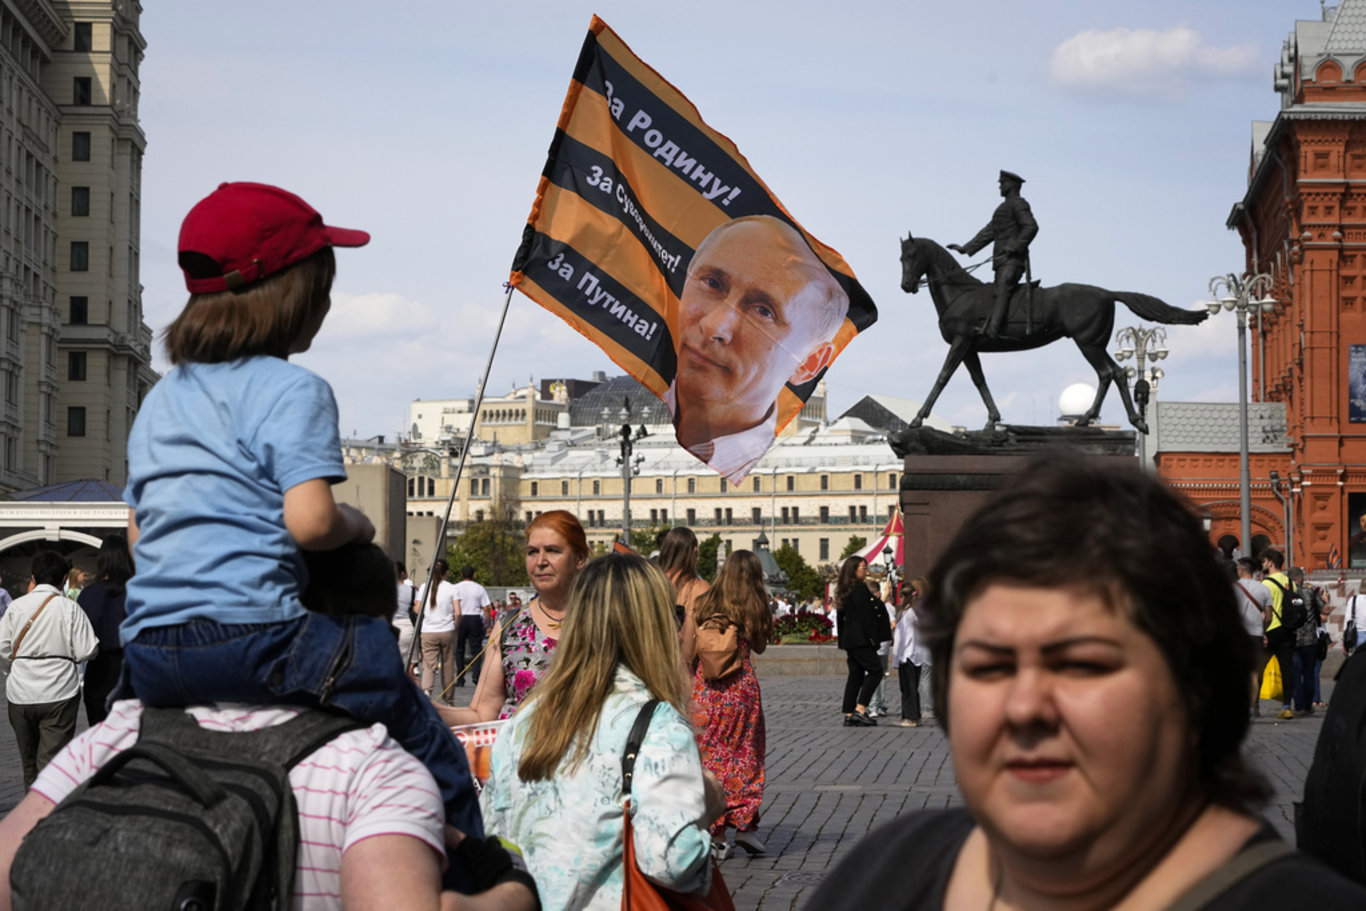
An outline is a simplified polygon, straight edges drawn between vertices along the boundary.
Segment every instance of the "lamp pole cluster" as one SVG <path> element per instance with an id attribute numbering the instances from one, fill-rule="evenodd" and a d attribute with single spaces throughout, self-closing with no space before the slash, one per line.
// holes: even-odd
<path id="1" fill-rule="evenodd" d="M 1148 361 L 1156 362 L 1168 356 L 1165 328 L 1160 326 L 1152 328 L 1124 327 L 1117 331 L 1114 340 L 1117 347 L 1115 357 L 1119 362 L 1135 358 L 1137 366 L 1125 366 L 1126 379 L 1133 380 L 1133 397 L 1141 416 L 1146 420 L 1146 408 L 1164 373 L 1158 366 L 1144 367 Z M 1148 465 L 1146 454 L 1146 431 L 1138 434 L 1139 457 L 1140 465 L 1147 471 Z"/>
<path id="2" fill-rule="evenodd" d="M 631 478 L 637 474 L 644 459 L 644 455 L 633 455 L 634 444 L 649 435 L 643 425 L 633 431 L 630 423 L 632 412 L 630 400 L 625 398 L 620 414 L 622 424 L 619 432 L 620 440 L 620 455 L 617 461 L 622 470 L 623 496 L 622 541 L 626 546 L 631 547 L 631 527 L 630 498 Z"/>
<path id="3" fill-rule="evenodd" d="M 1237 318 L 1239 367 L 1240 467 L 1239 485 L 1241 522 L 1240 529 L 1240 548 L 1244 555 L 1251 556 L 1249 437 L 1247 349 L 1246 341 L 1248 313 L 1271 313 L 1278 304 L 1270 295 L 1274 280 L 1268 273 L 1246 273 L 1240 276 L 1229 274 L 1212 278 L 1208 284 L 1213 299 L 1203 303 L 1212 316 L 1223 310 L 1236 312 Z"/>

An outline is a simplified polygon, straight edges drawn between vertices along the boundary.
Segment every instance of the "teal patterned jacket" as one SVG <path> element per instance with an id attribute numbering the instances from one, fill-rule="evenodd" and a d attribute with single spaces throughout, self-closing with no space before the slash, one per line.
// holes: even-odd
<path id="1" fill-rule="evenodd" d="M 619 910 L 623 880 L 621 754 L 640 707 L 652 697 L 640 679 L 628 670 L 618 668 L 614 691 L 608 696 L 587 759 L 573 771 L 562 769 L 548 781 L 521 782 L 516 771 L 529 723 L 540 704 L 534 697 L 507 724 L 493 747 L 490 778 L 481 799 L 486 830 L 518 845 L 538 886 L 544 911 Z M 689 724 L 666 702 L 656 708 L 635 767 L 632 817 L 637 864 L 649 878 L 671 889 L 688 892 L 703 890 L 710 886 L 709 835 L 701 821 L 705 811 L 701 760 Z"/>

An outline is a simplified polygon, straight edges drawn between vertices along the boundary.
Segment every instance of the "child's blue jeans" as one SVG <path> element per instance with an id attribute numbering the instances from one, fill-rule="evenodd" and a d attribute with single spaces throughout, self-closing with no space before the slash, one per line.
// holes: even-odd
<path id="1" fill-rule="evenodd" d="M 366 616 L 330 616 L 310 611 L 297 620 L 264 624 L 223 624 L 200 620 L 178 625 L 144 630 L 125 647 L 125 678 L 138 698 L 151 706 L 182 706 L 212 702 L 238 702 L 262 705 L 283 704 L 338 709 L 366 723 L 385 723 L 392 737 L 427 767 L 439 786 L 448 822 L 467 834 L 483 837 L 483 826 L 476 793 L 464 750 L 420 689 L 404 673 L 393 635 L 384 620 Z"/>

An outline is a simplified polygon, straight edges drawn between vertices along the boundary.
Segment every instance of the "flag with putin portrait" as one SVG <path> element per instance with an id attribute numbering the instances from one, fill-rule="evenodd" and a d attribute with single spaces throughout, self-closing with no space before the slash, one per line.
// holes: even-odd
<path id="1" fill-rule="evenodd" d="M 668 404 L 680 443 L 733 482 L 743 478 L 807 401 L 829 366 L 850 341 L 877 319 L 876 307 L 840 254 L 808 233 L 773 195 L 730 139 L 708 126 L 684 95 L 636 56 L 602 20 L 594 16 L 578 59 L 511 274 L 510 284 L 600 346 L 612 360 Z"/>

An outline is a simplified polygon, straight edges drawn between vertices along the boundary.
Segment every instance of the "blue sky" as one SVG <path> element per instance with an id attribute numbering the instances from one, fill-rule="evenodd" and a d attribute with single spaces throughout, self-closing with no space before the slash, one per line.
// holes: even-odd
<path id="1" fill-rule="evenodd" d="M 1210 276 L 1243 269 L 1242 244 L 1223 224 L 1246 187 L 1252 120 L 1272 120 L 1280 106 L 1270 74 L 1296 18 L 1319 18 L 1315 0 L 1170 0 L 921 2 L 735 2 L 464 3 L 412 0 L 381 6 L 357 0 L 236 1 L 145 5 L 141 116 L 148 143 L 143 176 L 142 263 L 146 320 L 158 334 L 185 302 L 174 253 L 179 221 L 189 207 L 224 179 L 278 183 L 310 200 L 330 223 L 371 231 L 371 246 L 340 252 L 333 311 L 303 364 L 327 377 L 338 393 L 343 435 L 395 434 L 406 425 L 409 401 L 471 395 L 489 349 L 508 274 L 579 47 L 596 12 L 645 60 L 687 95 L 713 127 L 730 136 L 797 220 L 844 255 L 881 310 L 880 322 L 853 342 L 827 374 L 832 415 L 870 392 L 925 398 L 946 353 L 927 292 L 907 296 L 899 288 L 898 239 L 908 231 L 947 243 L 967 241 L 997 205 L 997 169 L 1017 171 L 1042 229 L 1031 250 L 1035 278 L 1150 293 L 1184 308 L 1207 296 Z M 534 378 L 620 372 L 589 341 L 517 294 L 489 384 L 496 393 Z M 985 375 L 1008 423 L 1052 423 L 1061 389 L 1095 376 L 1073 345 L 1065 341 L 1039 353 L 984 356 Z M 1160 399 L 1231 401 L 1237 396 L 1236 332 L 1232 315 L 1222 315 L 1199 327 L 1172 327 Z M 952 381 L 935 410 L 950 422 L 978 427 L 986 413 L 964 373 Z M 1112 391 L 1101 418 L 1122 424 L 1123 410 Z M 1140 324 L 1122 310 L 1115 327 Z"/>

